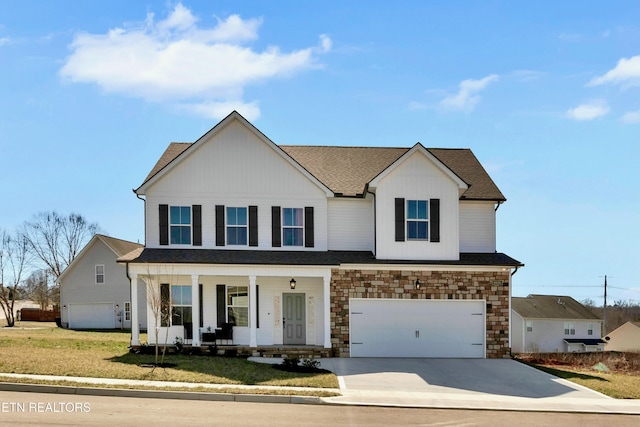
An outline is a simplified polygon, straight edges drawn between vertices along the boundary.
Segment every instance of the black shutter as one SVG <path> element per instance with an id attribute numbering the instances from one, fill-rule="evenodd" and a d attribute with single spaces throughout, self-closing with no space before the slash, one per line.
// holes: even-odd
<path id="1" fill-rule="evenodd" d="M 395 198 L 395 241 L 405 241 L 405 198 Z"/>
<path id="2" fill-rule="evenodd" d="M 193 217 L 193 246 L 202 246 L 202 224 L 201 205 L 192 205 Z"/>
<path id="3" fill-rule="evenodd" d="M 256 304 L 255 302 L 256 308 L 256 328 L 259 328 L 260 326 L 259 319 L 259 285 L 256 285 Z"/>
<path id="4" fill-rule="evenodd" d="M 304 230 L 305 235 L 304 237 L 305 243 L 305 247 L 314 247 L 314 207 L 305 207 Z"/>
<path id="5" fill-rule="evenodd" d="M 216 242 L 216 246 L 225 246 L 225 207 L 222 205 L 215 205 L 215 214 Z"/>
<path id="6" fill-rule="evenodd" d="M 168 213 L 169 213 L 168 205 L 162 203 L 159 207 L 159 245 L 169 245 L 169 217 Z"/>
<path id="7" fill-rule="evenodd" d="M 272 247 L 281 247 L 281 208 L 277 206 L 272 206 Z"/>
<path id="8" fill-rule="evenodd" d="M 203 319 L 203 311 L 204 313 L 203 306 L 203 285 L 199 283 L 199 326 L 202 328 L 204 326 Z"/>
<path id="9" fill-rule="evenodd" d="M 170 326 L 169 322 L 170 316 L 170 291 L 169 284 L 161 284 L 160 287 L 161 304 L 160 311 L 160 319 L 162 327 L 166 327 Z"/>
<path id="10" fill-rule="evenodd" d="M 217 326 L 222 328 L 222 324 L 226 322 L 226 285 L 216 285 L 216 296 L 217 318 Z"/>
<path id="11" fill-rule="evenodd" d="M 430 242 L 440 242 L 440 208 L 439 210 L 440 200 L 438 199 L 430 199 Z"/>
<path id="12" fill-rule="evenodd" d="M 249 246 L 258 246 L 258 206 L 249 206 L 249 219 L 248 217 L 249 225 Z"/>

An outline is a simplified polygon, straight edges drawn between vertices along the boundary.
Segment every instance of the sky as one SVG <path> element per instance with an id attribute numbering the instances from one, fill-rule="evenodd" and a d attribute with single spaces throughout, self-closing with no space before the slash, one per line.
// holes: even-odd
<path id="1" fill-rule="evenodd" d="M 497 211 L 497 249 L 526 264 L 513 277 L 513 295 L 556 294 L 603 303 L 604 275 L 608 283 L 608 302 L 640 299 L 640 1 L 411 1 L 389 2 L 353 1 L 157 1 L 7 0 L 0 2 L 0 229 L 13 230 L 39 212 L 80 213 L 113 237 L 144 243 L 144 203 L 133 194 L 170 142 L 194 142 L 235 108 L 278 145 L 412 146 L 418 142 L 433 148 L 471 148 L 508 200 Z"/>

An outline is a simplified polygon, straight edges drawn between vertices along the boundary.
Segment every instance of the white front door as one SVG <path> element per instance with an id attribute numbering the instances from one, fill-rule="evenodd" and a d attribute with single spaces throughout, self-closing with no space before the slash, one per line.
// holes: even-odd
<path id="1" fill-rule="evenodd" d="M 306 333 L 305 294 L 301 293 L 285 293 L 283 296 L 283 327 L 284 331 L 283 338 L 283 344 L 292 345 L 302 345 L 306 344 Z"/>

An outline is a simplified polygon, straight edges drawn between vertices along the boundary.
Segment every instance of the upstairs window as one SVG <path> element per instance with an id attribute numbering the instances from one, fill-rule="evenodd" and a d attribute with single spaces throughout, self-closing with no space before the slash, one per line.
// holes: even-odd
<path id="1" fill-rule="evenodd" d="M 304 233 L 303 208 L 282 208 L 283 218 L 282 226 L 283 246 L 303 246 Z"/>
<path id="2" fill-rule="evenodd" d="M 95 265 L 95 283 L 98 284 L 104 284 L 105 282 L 105 270 L 104 265 Z"/>
<path id="3" fill-rule="evenodd" d="M 532 321 L 526 321 L 526 332 L 532 332 L 533 330 L 533 328 Z"/>
<path id="4" fill-rule="evenodd" d="M 247 245 L 248 228 L 247 213 L 247 207 L 226 207 L 227 243 L 229 245 Z"/>
<path id="5" fill-rule="evenodd" d="M 407 200 L 406 205 L 406 226 L 407 240 L 428 240 L 428 231 L 429 227 L 428 214 L 428 201 L 424 200 Z"/>
<path id="6" fill-rule="evenodd" d="M 587 335 L 592 336 L 593 334 L 593 327 L 594 327 L 593 323 L 588 323 L 587 326 Z"/>
<path id="7" fill-rule="evenodd" d="M 170 206 L 170 244 L 191 244 L 191 206 Z"/>
<path id="8" fill-rule="evenodd" d="M 576 333 L 575 327 L 575 323 L 571 322 L 564 322 L 564 335 L 575 335 Z"/>

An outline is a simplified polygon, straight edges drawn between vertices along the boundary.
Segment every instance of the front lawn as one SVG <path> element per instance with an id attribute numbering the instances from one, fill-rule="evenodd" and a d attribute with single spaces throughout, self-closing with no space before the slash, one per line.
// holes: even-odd
<path id="1" fill-rule="evenodd" d="M 190 355 L 170 354 L 165 357 L 165 363 L 174 363 L 175 367 L 151 369 L 140 365 L 153 363 L 154 355 L 135 355 L 128 351 L 129 333 L 120 331 L 106 332 L 74 331 L 51 327 L 42 328 L 44 324 L 21 322 L 21 327 L 0 328 L 0 372 L 11 373 L 150 380 L 221 384 L 229 384 L 338 388 L 337 378 L 332 373 L 294 373 L 278 370 L 269 365 L 250 362 L 243 358 L 217 357 L 206 355 Z"/>
<path id="2" fill-rule="evenodd" d="M 613 352 L 595 352 L 591 353 L 558 353 L 524 354 L 517 355 L 516 359 L 556 376 L 584 386 L 614 398 L 625 399 L 640 399 L 640 354 Z"/>

